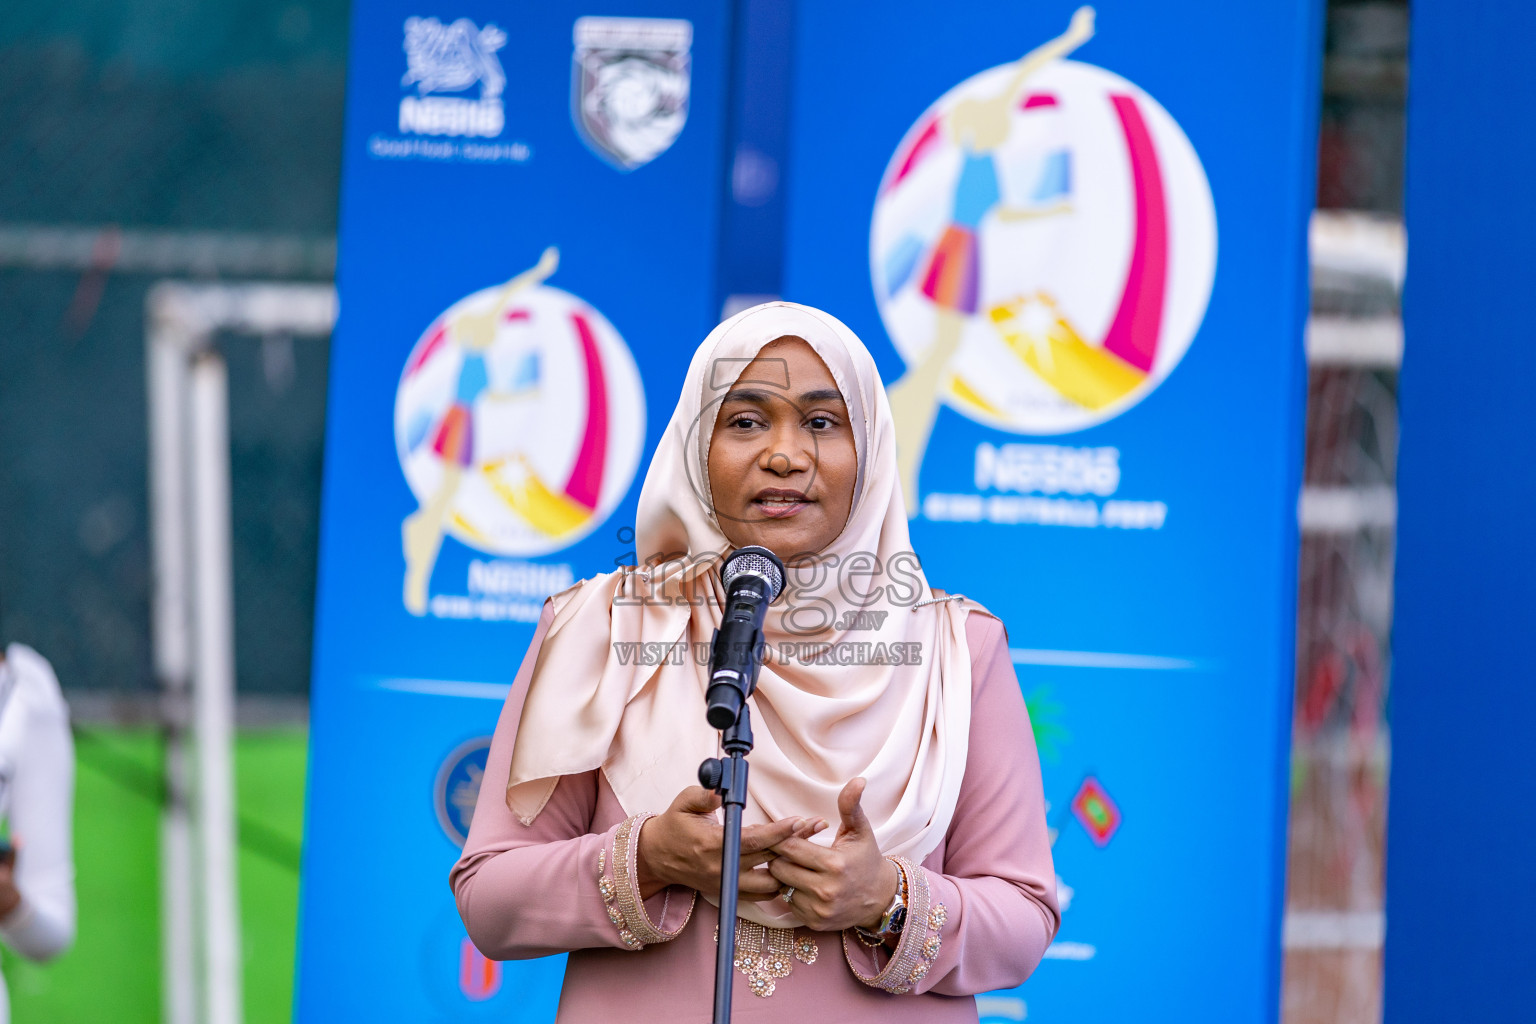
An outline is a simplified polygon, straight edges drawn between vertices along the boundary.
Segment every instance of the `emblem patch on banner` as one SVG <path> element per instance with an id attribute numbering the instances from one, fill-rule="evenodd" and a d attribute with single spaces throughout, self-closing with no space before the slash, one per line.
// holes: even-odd
<path id="1" fill-rule="evenodd" d="M 646 164 L 670 148 L 683 129 L 687 117 L 690 87 L 692 23 L 678 19 L 583 17 L 575 22 L 574 37 L 572 114 L 580 136 L 593 150 L 624 171 Z"/>
<path id="2" fill-rule="evenodd" d="M 451 752 L 439 768 L 434 787 L 434 802 L 439 823 L 447 837 L 456 845 L 462 847 L 467 837 L 485 770 L 491 741 L 489 736 L 466 742 Z"/>
<path id="3" fill-rule="evenodd" d="M 1062 36 L 1042 43 L 1015 62 L 985 70 L 953 87 L 918 118 L 896 149 L 880 184 L 870 230 L 871 277 L 880 315 L 908 370 L 890 389 L 904 493 L 915 511 L 917 474 L 939 403 L 983 425 L 1020 434 L 1049 435 L 1078 431 L 1120 415 L 1156 389 L 1183 357 L 1204 318 L 1216 268 L 1216 220 L 1211 190 L 1198 155 L 1174 118 L 1139 86 L 1103 68 L 1066 58 L 1093 36 L 1093 12 L 1084 7 Z"/>
<path id="4" fill-rule="evenodd" d="M 402 98 L 399 109 L 399 131 L 403 133 L 454 136 L 491 137 L 501 134 L 505 121 L 502 95 L 507 78 L 496 53 L 507 43 L 507 34 L 491 23 L 479 28 L 469 19 L 463 17 L 445 26 L 436 18 L 409 17 L 404 21 L 404 44 L 408 69 L 401 81 L 402 87 L 415 89 L 416 95 Z M 478 86 L 478 97 L 458 95 Z"/>
<path id="5" fill-rule="evenodd" d="M 628 491 L 638 467 L 645 431 L 643 387 L 633 356 L 619 333 L 596 309 L 578 297 L 545 283 L 559 264 L 558 251 L 551 246 L 534 267 L 457 301 L 427 326 L 408 357 L 396 392 L 395 437 L 400 465 L 419 506 L 403 522 L 404 604 L 413 614 L 457 618 L 537 620 L 542 598 L 570 584 L 569 568 L 522 562 L 471 563 L 469 584 L 483 599 L 441 593 L 429 599 L 428 588 L 445 535 L 486 554 L 524 558 L 560 551 L 579 541 L 606 519 Z M 490 597 L 526 598 L 506 606 Z"/>

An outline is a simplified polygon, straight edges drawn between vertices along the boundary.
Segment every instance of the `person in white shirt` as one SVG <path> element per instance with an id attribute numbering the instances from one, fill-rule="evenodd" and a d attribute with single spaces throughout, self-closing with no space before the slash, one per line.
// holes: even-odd
<path id="1" fill-rule="evenodd" d="M 74 753 L 67 708 L 56 677 L 47 660 L 26 645 L 10 644 L 0 654 L 0 815 L 13 850 L 0 860 L 0 941 L 21 956 L 44 962 L 66 951 L 74 942 L 76 921 L 72 832 Z M 9 998 L 0 976 L 0 1024 L 9 1023 Z"/>

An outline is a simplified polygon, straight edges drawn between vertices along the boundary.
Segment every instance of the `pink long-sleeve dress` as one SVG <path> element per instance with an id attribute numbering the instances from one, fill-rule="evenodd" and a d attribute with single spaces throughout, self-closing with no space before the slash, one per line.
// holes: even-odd
<path id="1" fill-rule="evenodd" d="M 908 920 L 896 949 L 868 948 L 847 933 L 745 930 L 737 950 L 752 955 L 732 986 L 734 1021 L 795 1021 L 976 1022 L 974 994 L 1017 986 L 1034 971 L 1060 923 L 1036 747 L 1000 621 L 972 612 L 966 626 L 972 661 L 973 701 L 966 768 L 952 824 L 942 844 L 918 866 L 909 864 Z M 502 961 L 570 952 L 557 1017 L 559 1024 L 689 1024 L 711 1020 L 718 911 L 690 890 L 674 886 L 642 901 L 633 880 L 636 818 L 622 808 L 599 770 L 562 778 L 545 808 L 531 825 L 523 825 L 505 805 L 505 788 L 528 680 L 552 614 L 548 605 L 498 722 L 467 843 L 449 878 L 468 934 L 485 956 Z"/>

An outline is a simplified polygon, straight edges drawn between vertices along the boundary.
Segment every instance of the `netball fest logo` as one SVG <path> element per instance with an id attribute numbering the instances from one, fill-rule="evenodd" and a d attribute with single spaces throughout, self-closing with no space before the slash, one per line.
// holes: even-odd
<path id="1" fill-rule="evenodd" d="M 1151 393 L 1181 360 L 1204 316 L 1216 268 L 1216 224 L 1212 197 L 1199 157 L 1173 118 L 1144 91 L 1115 73 L 1065 57 L 1093 36 L 1094 11 L 1082 7 L 1062 35 L 1014 62 L 981 72 L 947 92 L 922 115 L 899 145 L 882 179 L 871 228 L 872 278 L 883 322 L 909 369 L 890 389 L 903 485 L 910 509 L 917 510 L 917 477 L 939 402 L 982 424 L 1021 434 L 1047 435 L 1075 431 L 1115 417 Z"/>
<path id="2" fill-rule="evenodd" d="M 645 423 L 642 385 L 633 357 L 618 332 L 598 311 L 578 297 L 544 283 L 558 266 L 558 252 L 550 247 L 533 269 L 459 300 L 430 324 L 410 353 L 398 387 L 395 410 L 395 436 L 400 465 L 420 507 L 403 522 L 404 604 L 415 615 L 427 612 L 429 583 L 445 534 L 490 555 L 525 557 L 543 555 L 571 546 L 605 520 L 628 490 L 639 463 Z"/>

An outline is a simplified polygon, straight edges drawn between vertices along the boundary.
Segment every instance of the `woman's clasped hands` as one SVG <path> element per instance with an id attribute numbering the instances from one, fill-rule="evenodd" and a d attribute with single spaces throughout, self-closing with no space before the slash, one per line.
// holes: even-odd
<path id="1" fill-rule="evenodd" d="M 823 847 L 795 834 L 771 847 L 777 856 L 766 864 L 769 873 L 788 889 L 789 905 L 803 925 L 818 931 L 836 931 L 855 926 L 876 928 L 900 885 L 900 868 L 883 856 L 860 802 L 867 782 L 859 777 L 845 785 L 838 798 L 840 825 L 831 847 Z"/>
<path id="2" fill-rule="evenodd" d="M 900 870 L 883 856 L 861 803 L 866 781 L 860 777 L 847 784 L 838 796 L 840 827 L 830 848 L 808 841 L 828 824 L 821 818 L 787 818 L 765 824 L 743 826 L 739 882 L 741 900 L 757 902 L 781 896 L 801 923 L 814 930 L 835 931 L 854 926 L 876 927 L 900 885 Z M 701 787 L 687 787 L 664 813 L 647 820 L 642 826 L 637 853 L 637 872 L 641 897 L 648 898 L 670 885 L 681 885 L 710 895 L 719 891 L 722 828 L 713 815 L 720 804 L 718 795 Z"/>
<path id="3" fill-rule="evenodd" d="M 718 793 L 693 785 L 680 792 L 666 812 L 646 820 L 641 827 L 636 859 L 638 885 L 643 898 L 648 899 L 669 885 L 679 885 L 709 894 L 719 893 L 723 828 L 713 816 L 721 803 Z M 824 821 L 794 817 L 759 825 L 744 826 L 742 832 L 739 889 L 741 900 L 758 901 L 775 897 L 781 885 L 759 866 L 777 857 L 772 848 L 785 841 L 808 838 L 825 827 Z"/>

